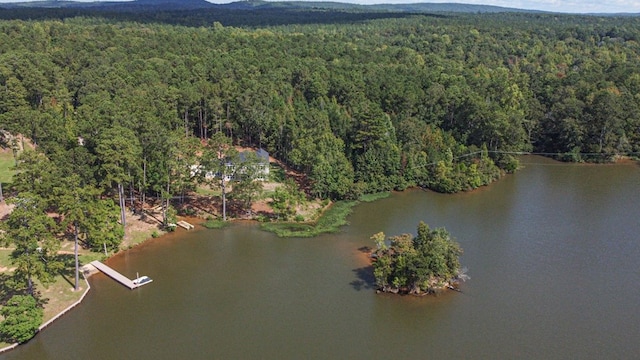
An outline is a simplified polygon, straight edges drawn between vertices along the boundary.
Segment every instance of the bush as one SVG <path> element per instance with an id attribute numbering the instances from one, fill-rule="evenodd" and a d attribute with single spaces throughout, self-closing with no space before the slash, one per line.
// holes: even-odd
<path id="1" fill-rule="evenodd" d="M 187 207 L 185 207 L 180 209 L 179 214 L 182 216 L 195 216 L 197 212 L 195 209 Z"/>
<path id="2" fill-rule="evenodd" d="M 209 219 L 201 225 L 209 229 L 219 229 L 224 227 L 227 226 L 227 222 L 220 220 Z"/>
<path id="3" fill-rule="evenodd" d="M 30 295 L 13 295 L 2 308 L 0 314 L 5 318 L 0 325 L 0 331 L 4 341 L 23 343 L 32 338 L 37 332 L 43 318 L 43 309 L 37 303 L 36 299 Z"/>

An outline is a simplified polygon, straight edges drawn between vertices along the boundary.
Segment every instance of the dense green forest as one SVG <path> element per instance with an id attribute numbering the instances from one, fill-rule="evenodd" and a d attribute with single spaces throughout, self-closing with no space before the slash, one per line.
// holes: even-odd
<path id="1" fill-rule="evenodd" d="M 328 25 L 295 25 L 255 29 L 226 27 L 216 22 L 209 27 L 190 27 L 110 21 L 93 18 L 76 18 L 63 21 L 2 21 L 0 25 L 0 128 L 28 136 L 56 167 L 106 191 L 126 183 L 145 192 L 159 193 L 169 181 L 174 193 L 189 184 L 182 176 L 166 177 L 181 171 L 178 160 L 185 138 L 206 139 L 221 131 L 239 145 L 263 147 L 279 160 L 308 174 L 313 196 L 339 198 L 418 185 L 449 193 L 485 185 L 505 171 L 513 171 L 518 164 L 510 152 L 530 151 L 552 153 L 569 160 L 601 160 L 638 151 L 640 88 L 639 27 L 637 18 L 609 18 L 544 15 L 462 15 L 440 18 L 425 16 Z"/>

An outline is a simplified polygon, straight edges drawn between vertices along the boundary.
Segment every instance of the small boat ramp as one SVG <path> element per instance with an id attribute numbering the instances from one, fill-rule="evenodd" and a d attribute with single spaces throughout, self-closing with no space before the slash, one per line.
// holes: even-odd
<path id="1" fill-rule="evenodd" d="M 153 280 L 146 276 L 139 277 L 133 280 L 131 280 L 110 267 L 97 260 L 89 263 L 97 269 L 110 277 L 130 289 L 134 289 L 141 286 L 145 285 L 153 281 Z"/>

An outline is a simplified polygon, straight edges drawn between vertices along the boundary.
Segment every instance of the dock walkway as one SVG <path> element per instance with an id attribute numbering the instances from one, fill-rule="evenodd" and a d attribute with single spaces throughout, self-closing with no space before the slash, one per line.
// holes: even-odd
<path id="1" fill-rule="evenodd" d="M 130 289 L 134 289 L 141 285 L 136 284 L 131 280 L 126 277 L 110 267 L 96 260 L 90 263 L 94 267 L 123 285 Z"/>

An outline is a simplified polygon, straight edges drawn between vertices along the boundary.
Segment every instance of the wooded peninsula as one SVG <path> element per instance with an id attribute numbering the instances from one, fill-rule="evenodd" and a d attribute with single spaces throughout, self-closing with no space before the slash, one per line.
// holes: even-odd
<path id="1" fill-rule="evenodd" d="M 214 193 L 222 205 L 221 218 L 226 218 L 227 193 L 236 214 L 246 210 L 263 194 L 256 165 L 261 160 L 237 149 L 263 149 L 294 177 L 283 176 L 282 184 L 267 195 L 274 214 L 263 221 L 295 220 L 295 208 L 302 198 L 330 202 L 360 199 L 363 195 L 416 187 L 451 193 L 479 188 L 518 168 L 517 154 L 538 153 L 566 161 L 607 162 L 640 154 L 640 17 L 608 17 L 528 13 L 466 14 L 390 14 L 315 10 L 282 13 L 273 24 L 262 24 L 260 16 L 224 19 L 204 24 L 178 11 L 170 22 L 148 17 L 139 22 L 126 15 L 52 11 L 42 20 L 0 20 L 0 145 L 12 153 L 16 173 L 0 185 L 0 201 L 6 198 L 15 208 L 2 222 L 2 245 L 11 247 L 15 269 L 10 294 L 35 294 L 33 278 L 46 284 L 56 272 L 74 265 L 59 258 L 60 238 L 98 252 L 118 249 L 122 240 L 125 208 L 145 203 L 148 196 L 159 201 L 165 226 L 175 222 L 175 204 L 204 186 Z M 2 303 L 33 308 L 39 306 L 19 297 L 10 302 L 5 293 Z M 3 330 L 7 341 L 24 341 L 30 337 Z M 48 214 L 58 214 L 57 222 Z"/>

